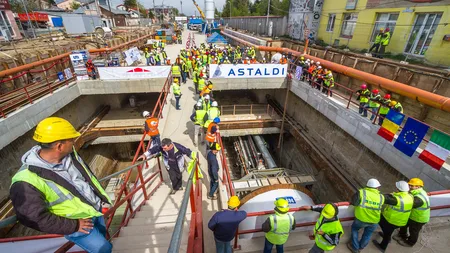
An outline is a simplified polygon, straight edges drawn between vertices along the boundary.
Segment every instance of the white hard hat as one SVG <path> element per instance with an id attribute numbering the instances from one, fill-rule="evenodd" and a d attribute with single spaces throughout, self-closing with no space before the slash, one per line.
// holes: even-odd
<path id="1" fill-rule="evenodd" d="M 202 106 L 202 102 L 200 101 L 198 101 L 196 105 L 196 106 L 201 107 Z"/>
<path id="2" fill-rule="evenodd" d="M 168 57 L 166 58 L 169 60 L 172 58 Z"/>
<path id="3" fill-rule="evenodd" d="M 322 66 L 318 66 L 318 69 L 322 69 Z"/>
<path id="4" fill-rule="evenodd" d="M 328 74 L 329 77 L 333 77 L 333 74 L 331 73 Z"/>
<path id="5" fill-rule="evenodd" d="M 142 114 L 143 117 L 147 117 L 150 116 L 150 112 L 148 111 L 144 111 Z"/>
<path id="6" fill-rule="evenodd" d="M 404 192 L 409 192 L 410 188 L 407 182 L 405 181 L 398 181 L 397 183 L 396 181 L 396 186 L 399 191 Z"/>
<path id="7" fill-rule="evenodd" d="M 246 59 L 249 59 L 249 57 L 246 57 Z"/>
<path id="8" fill-rule="evenodd" d="M 218 105 L 217 101 L 213 101 L 211 104 L 211 106 L 215 107 L 219 106 Z"/>
<path id="9" fill-rule="evenodd" d="M 319 61 L 315 64 L 320 65 L 320 62 Z"/>
<path id="10" fill-rule="evenodd" d="M 314 63 L 313 59 L 312 61 L 311 59 L 311 63 Z"/>
<path id="11" fill-rule="evenodd" d="M 372 178 L 370 179 L 369 179 L 367 183 L 367 187 L 373 188 L 377 188 L 381 186 L 380 182 L 376 179 Z"/>
<path id="12" fill-rule="evenodd" d="M 208 94 L 204 96 L 205 101 L 206 100 L 209 100 L 210 98 L 210 96 Z"/>

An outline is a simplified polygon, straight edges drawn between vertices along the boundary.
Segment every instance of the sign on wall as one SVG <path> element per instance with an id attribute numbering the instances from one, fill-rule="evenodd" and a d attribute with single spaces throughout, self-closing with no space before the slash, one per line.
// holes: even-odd
<path id="1" fill-rule="evenodd" d="M 170 72 L 171 68 L 170 66 L 140 66 L 136 67 L 98 67 L 97 69 L 101 80 L 137 79 L 156 78 L 167 78 Z"/>
<path id="2" fill-rule="evenodd" d="M 211 78 L 270 78 L 287 77 L 287 64 L 235 64 L 219 64 L 221 65 L 214 64 L 210 64 L 210 73 L 212 73 Z"/>

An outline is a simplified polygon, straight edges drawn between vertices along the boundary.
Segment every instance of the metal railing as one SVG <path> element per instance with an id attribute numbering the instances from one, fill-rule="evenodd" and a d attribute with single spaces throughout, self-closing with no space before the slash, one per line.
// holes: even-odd
<path id="1" fill-rule="evenodd" d="M 220 108 L 221 115 L 231 115 L 252 114 L 266 114 L 272 116 L 274 113 L 274 109 L 268 104 L 252 104 L 244 105 L 236 104 L 234 105 L 221 105 Z"/>
<path id="2" fill-rule="evenodd" d="M 228 197 L 234 196 L 235 192 L 233 184 L 232 184 L 230 171 L 227 163 L 226 156 L 223 144 L 222 139 L 219 132 L 216 133 L 216 138 L 219 144 L 222 148 L 221 147 L 221 152 L 222 172 L 222 183 L 225 187 L 227 191 Z"/>

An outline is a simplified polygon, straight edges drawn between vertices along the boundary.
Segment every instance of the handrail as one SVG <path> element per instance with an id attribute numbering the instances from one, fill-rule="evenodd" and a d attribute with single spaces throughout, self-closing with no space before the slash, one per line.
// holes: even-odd
<path id="1" fill-rule="evenodd" d="M 216 138 L 218 141 L 220 146 L 222 147 L 221 150 L 222 170 L 223 170 L 222 177 L 222 185 L 223 183 L 226 187 L 228 195 L 228 197 L 234 196 L 235 194 L 235 192 L 234 187 L 231 180 L 230 171 L 227 164 L 226 160 L 226 156 L 223 146 L 224 148 L 221 136 L 219 132 L 216 132 Z"/>

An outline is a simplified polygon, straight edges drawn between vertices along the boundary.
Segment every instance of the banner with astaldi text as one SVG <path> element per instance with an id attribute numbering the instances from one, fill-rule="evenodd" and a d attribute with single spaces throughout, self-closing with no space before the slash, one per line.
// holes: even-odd
<path id="1" fill-rule="evenodd" d="M 213 78 L 281 78 L 287 76 L 287 64 L 232 64 L 210 64 L 210 77 Z"/>
<path id="2" fill-rule="evenodd" d="M 171 70 L 171 66 L 137 66 L 135 67 L 98 67 L 98 72 L 101 80 L 110 80 L 131 79 L 135 79 L 158 78 L 167 78 Z"/>

